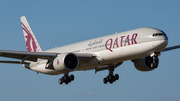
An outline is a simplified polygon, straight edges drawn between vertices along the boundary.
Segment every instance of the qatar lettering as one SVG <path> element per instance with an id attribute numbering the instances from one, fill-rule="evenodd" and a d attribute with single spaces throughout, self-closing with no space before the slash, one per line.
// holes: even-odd
<path id="1" fill-rule="evenodd" d="M 130 45 L 137 44 L 137 43 L 136 39 L 138 35 L 139 34 L 135 33 L 131 36 L 131 35 L 117 37 L 114 39 L 115 38 L 110 38 L 106 41 L 105 46 L 106 49 L 111 51 L 112 52 L 113 52 L 112 49 L 116 48 Z"/>

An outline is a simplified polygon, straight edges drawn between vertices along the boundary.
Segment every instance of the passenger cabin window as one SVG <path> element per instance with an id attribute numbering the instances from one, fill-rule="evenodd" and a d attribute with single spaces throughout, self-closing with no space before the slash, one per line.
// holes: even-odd
<path id="1" fill-rule="evenodd" d="M 162 33 L 156 33 L 152 35 L 153 37 L 158 36 L 162 36 L 164 34 Z"/>

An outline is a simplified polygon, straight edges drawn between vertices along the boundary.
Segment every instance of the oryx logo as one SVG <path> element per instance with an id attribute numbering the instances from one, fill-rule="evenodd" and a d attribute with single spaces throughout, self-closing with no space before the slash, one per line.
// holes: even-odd
<path id="1" fill-rule="evenodd" d="M 25 36 L 26 40 L 26 45 L 28 53 L 29 52 L 36 52 L 37 47 L 34 39 L 32 35 L 25 25 L 21 22 L 23 30 L 28 34 Z"/>
<path id="2" fill-rule="evenodd" d="M 59 63 L 60 63 L 58 59 L 57 60 L 57 65 L 59 65 Z"/>

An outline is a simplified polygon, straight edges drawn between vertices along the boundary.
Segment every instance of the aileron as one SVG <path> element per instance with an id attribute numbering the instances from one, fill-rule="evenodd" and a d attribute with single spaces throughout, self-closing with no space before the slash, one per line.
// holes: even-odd
<path id="1" fill-rule="evenodd" d="M 32 52 L 20 51 L 16 51 L 4 50 L 0 50 L 0 56 L 5 57 L 17 59 L 19 59 L 23 61 L 25 60 L 32 61 L 37 61 L 38 58 L 44 59 L 48 59 L 52 57 L 56 57 L 57 55 L 57 53 L 53 53 L 43 52 Z"/>

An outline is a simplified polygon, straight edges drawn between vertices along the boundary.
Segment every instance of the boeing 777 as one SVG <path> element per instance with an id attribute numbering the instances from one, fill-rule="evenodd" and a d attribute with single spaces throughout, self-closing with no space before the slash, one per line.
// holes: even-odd
<path id="1" fill-rule="evenodd" d="M 59 79 L 59 84 L 63 84 L 63 83 L 67 84 L 74 80 L 74 75 L 69 75 L 70 72 L 77 71 L 92 70 L 93 68 L 96 72 L 104 70 L 108 70 L 109 72 L 108 76 L 103 79 L 103 81 L 105 84 L 109 82 L 111 84 L 119 79 L 119 75 L 113 73 L 115 69 L 123 63 L 123 61 L 131 60 L 134 64 L 135 68 L 140 71 L 149 71 L 153 70 L 158 67 L 159 61 L 158 57 L 162 51 L 163 52 L 175 49 L 180 48 L 180 45 L 170 47 L 166 48 L 168 42 L 168 38 L 166 34 L 161 30 L 155 28 L 151 28 L 145 27 L 123 32 L 97 38 L 84 41 L 52 49 L 44 51 L 41 48 L 27 21 L 25 16 L 20 17 L 25 40 L 27 51 L 20 51 L 0 50 L 0 57 L 4 57 L 17 59 L 17 61 L 0 61 L 2 63 L 8 63 L 23 64 L 23 68 L 24 67 L 30 70 L 36 71 L 37 73 L 41 73 L 49 75 L 55 75 L 64 74 L 62 78 Z"/>

